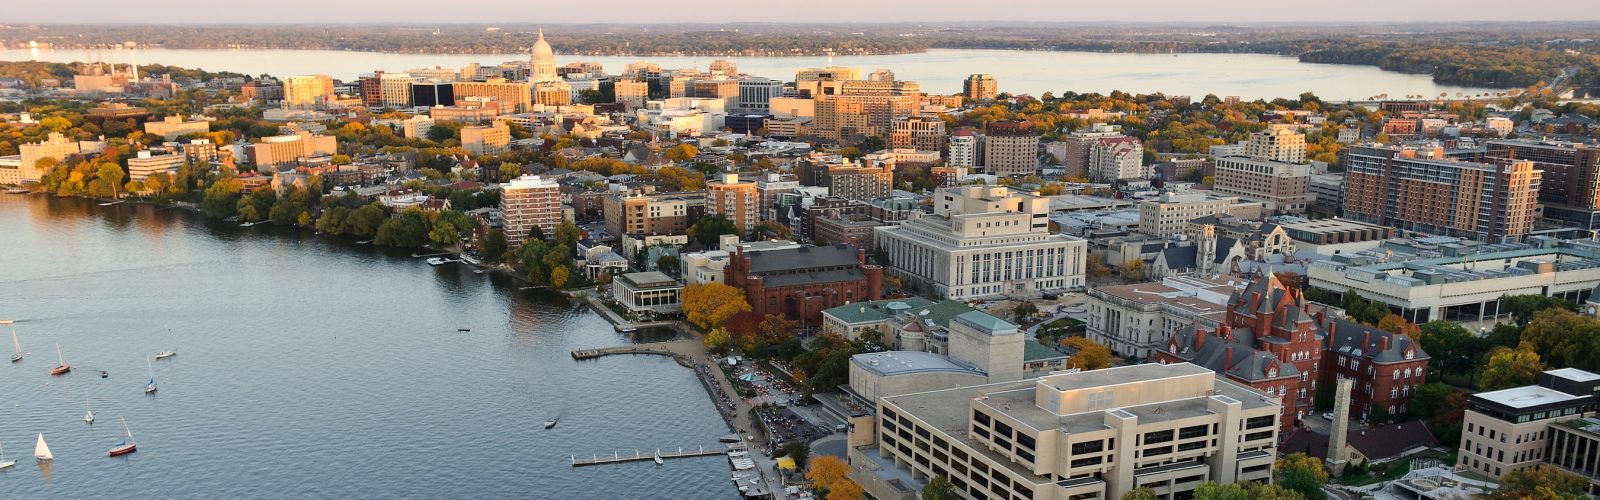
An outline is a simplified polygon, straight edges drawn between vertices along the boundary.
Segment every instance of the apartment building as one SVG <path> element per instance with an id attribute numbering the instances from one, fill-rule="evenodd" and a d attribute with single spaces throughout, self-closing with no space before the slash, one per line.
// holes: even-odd
<path id="1" fill-rule="evenodd" d="M 1367 145 L 1347 148 L 1342 155 L 1346 172 L 1344 216 L 1356 220 L 1438 235 L 1467 237 L 1487 242 L 1515 241 L 1531 232 L 1542 176 L 1532 161 L 1486 158 L 1489 162 L 1463 161 L 1448 157 L 1445 149 Z"/>
<path id="2" fill-rule="evenodd" d="M 893 130 L 890 136 L 890 147 L 898 149 L 909 149 L 924 151 L 943 152 L 946 134 L 944 121 L 936 117 L 918 115 L 896 119 L 893 124 Z"/>
<path id="3" fill-rule="evenodd" d="M 1234 196 L 1218 196 L 1203 192 L 1175 192 L 1167 191 L 1161 193 L 1157 198 L 1140 201 L 1138 207 L 1140 217 L 1138 232 L 1164 238 L 1183 233 L 1191 221 L 1202 217 L 1219 214 L 1225 214 L 1243 218 L 1258 218 L 1262 216 L 1263 205 L 1258 202 L 1247 201 Z"/>
<path id="4" fill-rule="evenodd" d="M 1305 135 L 1297 131 L 1292 124 L 1272 124 L 1268 129 L 1253 133 L 1249 137 L 1245 145 L 1245 155 L 1277 162 L 1294 163 L 1305 163 L 1306 147 Z"/>
<path id="5" fill-rule="evenodd" d="M 949 148 L 947 165 L 953 167 L 972 168 L 980 165 L 979 161 L 982 157 L 982 145 L 983 137 L 977 134 L 975 129 L 968 127 L 963 127 L 955 130 L 949 139 Z"/>
<path id="6" fill-rule="evenodd" d="M 1534 162 L 1534 168 L 1542 172 L 1539 199 L 1544 206 L 1543 216 L 1587 229 L 1600 229 L 1600 147 L 1569 142 L 1520 140 L 1491 140 L 1486 143 L 1485 156 L 1496 161 L 1526 160 Z"/>
<path id="7" fill-rule="evenodd" d="M 1593 417 L 1600 398 L 1600 375 L 1577 369 L 1567 368 L 1543 371 L 1532 385 L 1469 395 L 1455 467 L 1497 479 L 1514 470 L 1549 463 L 1586 477 L 1591 482 L 1590 491 L 1596 490 L 1600 473 L 1600 421 Z"/>
<path id="8" fill-rule="evenodd" d="M 1151 168 L 1144 164 L 1144 150 L 1141 142 L 1138 138 L 1120 135 L 1113 137 L 1101 137 L 1089 142 L 1089 150 L 1087 163 L 1088 177 L 1093 182 L 1111 183 L 1119 180 L 1142 179 L 1149 179 L 1152 174 Z"/>
<path id="9" fill-rule="evenodd" d="M 885 137 L 889 135 L 895 119 L 911 116 L 916 110 L 921 96 L 920 86 L 915 82 L 895 81 L 847 80 L 834 82 L 821 82 L 833 85 L 823 88 L 823 94 L 814 96 L 815 117 L 812 123 L 812 133 L 825 139 L 840 140 L 856 136 Z"/>
<path id="10" fill-rule="evenodd" d="M 759 216 L 760 210 L 757 182 L 748 180 L 740 180 L 737 173 L 724 173 L 721 178 L 708 183 L 706 193 L 706 215 L 722 215 L 734 223 L 741 235 L 747 234 L 754 229 L 760 220 Z"/>
<path id="11" fill-rule="evenodd" d="M 1000 121 L 988 123 L 984 145 L 984 168 L 987 173 L 1000 176 L 1021 176 L 1037 174 L 1039 167 L 1039 134 L 1035 132 L 1031 123 L 1018 121 Z"/>
<path id="12" fill-rule="evenodd" d="M 1094 146 L 1102 139 L 1125 137 L 1121 132 L 1119 126 L 1102 123 L 1097 123 L 1088 129 L 1074 131 L 1058 141 L 1065 146 L 1057 149 L 1063 154 L 1058 155 L 1057 160 L 1062 164 L 1066 176 L 1090 178 L 1090 153 Z"/>
<path id="13" fill-rule="evenodd" d="M 536 175 L 524 175 L 507 183 L 500 184 L 502 195 L 500 206 L 502 212 L 504 230 L 508 243 L 513 247 L 522 243 L 536 227 L 545 235 L 552 235 L 563 218 L 559 184 L 553 179 L 542 178 Z"/>
<path id="14" fill-rule="evenodd" d="M 603 211 L 607 231 L 615 235 L 683 235 L 699 214 L 704 214 L 705 192 L 648 193 L 635 190 L 606 196 L 603 200 Z"/>
<path id="15" fill-rule="evenodd" d="M 851 477 L 876 499 L 917 499 L 922 486 L 934 477 L 945 477 L 963 498 L 1044 500 L 1115 499 L 1136 488 L 1148 487 L 1164 498 L 1185 497 L 1204 482 L 1270 481 L 1276 453 L 1278 402 L 1191 364 L 1146 364 L 1044 376 L 1039 378 L 885 397 L 878 400 L 873 416 L 853 417 L 848 450 Z"/>
<path id="16" fill-rule="evenodd" d="M 20 165 L 18 171 L 18 183 L 29 183 L 38 182 L 46 172 L 37 166 L 38 161 L 47 158 L 59 161 L 64 159 L 68 156 L 82 152 L 82 147 L 78 141 L 69 139 L 59 132 L 50 132 L 45 140 L 38 143 L 23 144 L 18 147 L 20 155 Z"/>
<path id="17" fill-rule="evenodd" d="M 614 83 L 614 90 L 615 102 L 623 104 L 630 110 L 644 108 L 648 99 L 648 83 L 643 81 L 627 80 L 620 80 Z"/>
<path id="18" fill-rule="evenodd" d="M 285 78 L 282 85 L 283 95 L 282 103 L 284 108 L 294 110 L 318 110 L 327 109 L 334 98 L 333 79 L 327 75 L 319 74 L 315 75 L 304 75 L 290 76 Z"/>
<path id="19" fill-rule="evenodd" d="M 1084 275 L 1087 257 L 1087 240 L 1062 234 L 1051 234 L 1048 229 L 1049 199 L 999 186 L 964 186 L 936 190 L 934 214 L 914 213 L 902 225 L 876 228 L 874 238 L 880 248 L 888 254 L 891 271 L 912 285 L 942 298 L 963 300 L 999 296 L 1029 296 L 1048 291 L 1078 289 L 1085 285 Z"/>
<path id="20" fill-rule="evenodd" d="M 853 200 L 865 200 L 888 196 L 892 193 L 895 162 L 891 160 L 873 161 L 864 156 L 861 161 L 827 165 L 823 184 L 828 187 L 829 196 Z"/>
<path id="21" fill-rule="evenodd" d="M 490 78 L 485 81 L 475 81 L 469 82 L 459 81 L 452 84 L 452 92 L 456 100 L 465 100 L 472 97 L 480 97 L 491 98 L 501 103 L 508 103 L 515 113 L 525 113 L 530 110 L 532 103 L 532 89 L 530 83 L 509 81 L 503 78 Z"/>
<path id="22" fill-rule="evenodd" d="M 1312 200 L 1309 190 L 1310 180 L 1310 166 L 1306 164 L 1292 163 L 1253 157 L 1232 156 L 1216 158 L 1213 189 L 1219 193 L 1250 198 L 1262 201 L 1269 212 L 1280 213 L 1304 213 L 1311 204 Z"/>
<path id="23" fill-rule="evenodd" d="M 998 81 L 990 74 L 972 74 L 963 81 L 963 88 L 962 93 L 965 97 L 976 101 L 991 100 L 995 99 L 998 94 Z"/>
<path id="24" fill-rule="evenodd" d="M 498 155 L 507 151 L 511 141 L 510 128 L 503 122 L 497 120 L 494 124 L 486 126 L 467 126 L 460 129 L 460 141 L 463 148 L 470 154 L 475 156 L 488 155 Z"/>

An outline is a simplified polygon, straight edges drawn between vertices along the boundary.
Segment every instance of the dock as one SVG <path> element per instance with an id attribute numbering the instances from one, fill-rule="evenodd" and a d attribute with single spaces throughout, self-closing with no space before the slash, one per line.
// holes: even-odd
<path id="1" fill-rule="evenodd" d="M 636 345 L 611 347 L 594 349 L 584 349 L 571 351 L 571 356 L 576 360 L 587 360 L 612 355 L 634 354 L 667 356 L 677 358 L 684 361 L 689 361 L 686 356 L 663 345 L 640 344 Z"/>
<path id="2" fill-rule="evenodd" d="M 571 456 L 571 463 L 573 467 L 577 467 L 612 464 L 641 461 L 653 461 L 657 454 L 645 455 L 636 449 L 634 455 L 622 455 L 616 451 L 612 457 L 606 457 L 599 455 L 594 455 L 588 459 L 578 459 L 575 454 Z M 706 449 L 702 447 L 694 450 L 656 451 L 663 460 L 672 459 L 723 455 L 724 451 L 717 449 Z"/>

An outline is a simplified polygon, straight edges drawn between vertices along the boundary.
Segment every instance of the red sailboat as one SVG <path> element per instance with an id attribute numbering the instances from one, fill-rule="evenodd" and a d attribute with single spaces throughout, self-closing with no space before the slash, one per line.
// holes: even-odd
<path id="1" fill-rule="evenodd" d="M 125 418 L 118 416 L 124 428 L 126 435 L 126 440 L 110 449 L 108 453 L 110 457 L 120 456 L 130 454 L 137 451 L 137 445 L 128 429 Z"/>
<path id="2" fill-rule="evenodd" d="M 51 369 L 50 374 L 53 375 L 62 375 L 71 371 L 72 367 L 64 362 L 59 343 L 57 343 L 56 346 L 58 353 L 58 357 L 59 365 Z"/>

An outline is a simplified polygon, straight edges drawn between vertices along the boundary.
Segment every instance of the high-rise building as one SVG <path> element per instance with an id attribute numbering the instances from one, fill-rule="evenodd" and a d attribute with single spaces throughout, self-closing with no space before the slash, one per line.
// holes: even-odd
<path id="1" fill-rule="evenodd" d="M 603 212 L 607 231 L 615 235 L 626 236 L 682 235 L 693 222 L 696 212 L 704 214 L 705 192 L 675 193 L 649 193 L 638 191 L 630 191 L 605 196 Z"/>
<path id="2" fill-rule="evenodd" d="M 532 103 L 550 106 L 565 106 L 573 103 L 571 85 L 563 80 L 552 80 L 548 81 L 536 81 L 532 83 Z"/>
<path id="3" fill-rule="evenodd" d="M 1267 210 L 1279 213 L 1303 213 L 1310 205 L 1312 200 L 1309 192 L 1310 174 L 1310 165 L 1271 160 L 1263 158 L 1230 156 L 1215 159 L 1214 190 L 1219 193 L 1255 199 L 1265 202 Z"/>
<path id="4" fill-rule="evenodd" d="M 1544 217 L 1558 220 L 1586 229 L 1600 229 L 1600 147 L 1569 142 L 1518 140 L 1489 140 L 1486 145 L 1486 157 L 1499 159 L 1533 161 L 1536 169 L 1543 171 L 1539 198 L 1544 204 Z"/>
<path id="5" fill-rule="evenodd" d="M 991 74 L 972 74 L 963 81 L 963 95 L 970 99 L 979 101 L 995 99 L 998 94 L 998 82 Z"/>
<path id="6" fill-rule="evenodd" d="M 907 81 L 884 81 L 851 80 L 838 82 L 837 93 L 818 96 L 815 101 L 815 118 L 811 125 L 813 134 L 827 139 L 840 140 L 856 136 L 887 137 L 895 119 L 911 116 L 916 109 L 921 94 L 919 84 Z"/>
<path id="7" fill-rule="evenodd" d="M 878 68 L 870 73 L 867 79 L 873 81 L 895 81 L 895 75 L 893 71 L 885 68 Z"/>
<path id="8" fill-rule="evenodd" d="M 547 82 L 561 80 L 557 72 L 555 58 L 552 47 L 545 39 L 541 28 L 538 33 L 538 38 L 531 49 L 529 81 L 534 82 Z"/>
<path id="9" fill-rule="evenodd" d="M 1139 487 L 1153 488 L 1167 497 L 1188 498 L 1201 484 L 1271 481 L 1277 450 L 1279 403 L 1189 363 L 1136 365 L 881 397 L 870 415 L 853 417 L 847 453 L 851 478 L 875 498 L 915 498 L 925 482 L 934 477 L 946 478 L 957 497 L 979 499 L 1116 499 Z M 909 350 L 855 356 L 865 361 L 891 356 L 873 365 L 852 362 L 882 379 L 914 377 L 959 377 L 984 370 L 999 353 L 1018 351 L 1000 341 L 1023 335 L 984 334 L 989 321 L 970 311 L 950 321 L 952 355 L 959 340 L 980 362 L 952 362 Z"/>
<path id="10" fill-rule="evenodd" d="M 286 109 L 307 110 L 326 109 L 330 100 L 334 97 L 333 84 L 331 77 L 322 74 L 310 75 L 289 76 L 283 80 L 283 104 Z"/>
<path id="11" fill-rule="evenodd" d="M 754 229 L 759 222 L 759 200 L 756 181 L 740 180 L 736 173 L 724 173 L 720 179 L 708 183 L 706 197 L 706 215 L 722 215 L 734 223 L 741 235 L 747 234 Z"/>
<path id="12" fill-rule="evenodd" d="M 1000 176 L 1021 176 L 1037 174 L 1039 167 L 1039 135 L 1034 129 L 1032 123 L 1020 121 L 999 121 L 989 123 L 984 143 L 984 168 L 987 173 Z"/>
<path id="13" fill-rule="evenodd" d="M 1090 178 L 1090 153 L 1100 139 L 1124 137 L 1118 126 L 1102 123 L 1097 123 L 1088 129 L 1074 131 L 1059 141 L 1065 143 L 1064 156 L 1056 158 L 1062 165 L 1066 176 Z"/>
<path id="14" fill-rule="evenodd" d="M 507 183 L 501 184 L 501 207 L 505 234 L 509 245 L 517 246 L 527 239 L 531 229 L 537 227 L 546 236 L 552 235 L 562 219 L 562 208 L 558 183 L 552 179 L 547 179 L 534 175 L 524 175 Z"/>
<path id="15" fill-rule="evenodd" d="M 999 186 L 962 186 L 936 190 L 934 214 L 925 215 L 915 214 L 901 225 L 876 228 L 875 239 L 879 247 L 888 254 L 891 271 L 940 297 L 959 300 L 1000 296 L 1027 296 L 1047 291 L 1077 289 L 1085 285 L 1084 274 L 1088 256 L 1086 240 L 1062 234 L 1051 234 L 1048 229 L 1049 199 Z"/>
<path id="16" fill-rule="evenodd" d="M 408 108 L 412 106 L 412 85 L 417 79 L 408 73 L 383 73 L 379 75 L 380 93 L 380 103 L 382 107 L 397 109 Z"/>
<path id="17" fill-rule="evenodd" d="M 510 128 L 502 121 L 496 121 L 493 125 L 485 126 L 468 126 L 460 128 L 460 141 L 463 148 L 471 155 L 497 155 L 505 152 L 511 142 Z"/>
<path id="18" fill-rule="evenodd" d="M 955 130 L 949 139 L 949 150 L 947 164 L 952 167 L 972 168 L 979 165 L 978 160 L 982 157 L 980 153 L 982 137 L 977 134 L 976 130 L 970 127 L 963 127 Z"/>
<path id="19" fill-rule="evenodd" d="M 411 102 L 414 107 L 455 106 L 454 88 L 453 83 L 448 81 L 429 81 L 411 83 Z"/>
<path id="20" fill-rule="evenodd" d="M 1537 376 L 1537 384 L 1469 395 L 1463 420 L 1456 468 L 1497 479 L 1514 470 L 1550 464 L 1589 479 L 1587 490 L 1594 491 L 1600 474 L 1600 460 L 1595 459 L 1600 446 L 1600 421 L 1594 414 L 1600 407 L 1600 375 L 1573 368 L 1547 370 Z"/>
<path id="21" fill-rule="evenodd" d="M 1090 181 L 1107 183 L 1125 179 L 1147 179 L 1151 177 L 1151 168 L 1144 164 L 1144 152 L 1141 141 L 1136 137 L 1120 136 L 1097 138 L 1089 145 L 1088 172 Z"/>
<path id="22" fill-rule="evenodd" d="M 260 169 L 277 167 L 292 164 L 309 157 L 335 154 L 337 150 L 337 139 L 333 136 L 317 135 L 303 131 L 296 134 L 275 136 L 262 138 L 260 142 L 249 144 L 245 149 L 246 159 Z"/>
<path id="23" fill-rule="evenodd" d="M 924 151 L 942 152 L 944 148 L 945 136 L 945 121 L 936 117 L 919 115 L 896 119 L 893 124 L 893 130 L 890 137 L 891 148 L 912 149 Z"/>
<path id="24" fill-rule="evenodd" d="M 784 85 L 783 81 L 759 77 L 746 77 L 738 80 L 738 98 L 734 108 L 743 112 L 765 113 L 771 110 L 770 102 L 774 97 L 781 97 Z"/>
<path id="25" fill-rule="evenodd" d="M 867 200 L 890 195 L 893 190 L 894 161 L 890 160 L 874 162 L 864 157 L 859 163 L 832 164 L 827 166 L 825 184 L 829 189 L 829 196 L 852 200 Z"/>
<path id="26" fill-rule="evenodd" d="M 1487 242 L 1515 241 L 1531 232 L 1542 176 L 1532 161 L 1488 158 L 1489 163 L 1450 159 L 1445 149 L 1367 145 L 1346 148 L 1342 154 L 1346 175 L 1345 218 L 1438 235 L 1465 237 Z"/>
<path id="27" fill-rule="evenodd" d="M 501 78 L 491 78 L 481 82 L 465 82 L 459 81 L 453 83 L 453 95 L 456 100 L 466 100 L 472 97 L 482 97 L 491 98 L 501 103 L 509 103 L 515 113 L 525 113 L 530 110 L 532 102 L 532 90 L 530 84 L 526 82 L 514 82 Z"/>
<path id="28" fill-rule="evenodd" d="M 1273 124 L 1267 129 L 1251 134 L 1246 144 L 1245 155 L 1279 162 L 1294 163 L 1305 163 L 1306 145 L 1305 135 L 1297 131 L 1289 125 L 1283 124 Z"/>
<path id="29" fill-rule="evenodd" d="M 643 81 L 629 80 L 620 80 L 614 83 L 614 93 L 616 102 L 623 104 L 630 110 L 638 109 L 645 107 L 649 92 L 648 83 Z"/>

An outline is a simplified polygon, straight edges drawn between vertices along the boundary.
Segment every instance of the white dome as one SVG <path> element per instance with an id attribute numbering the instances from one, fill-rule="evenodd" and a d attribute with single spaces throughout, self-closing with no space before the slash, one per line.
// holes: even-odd
<path id="1" fill-rule="evenodd" d="M 541 29 L 538 34 L 538 38 L 532 48 L 532 56 L 537 57 L 547 57 L 554 58 L 553 48 L 546 42 Z"/>

